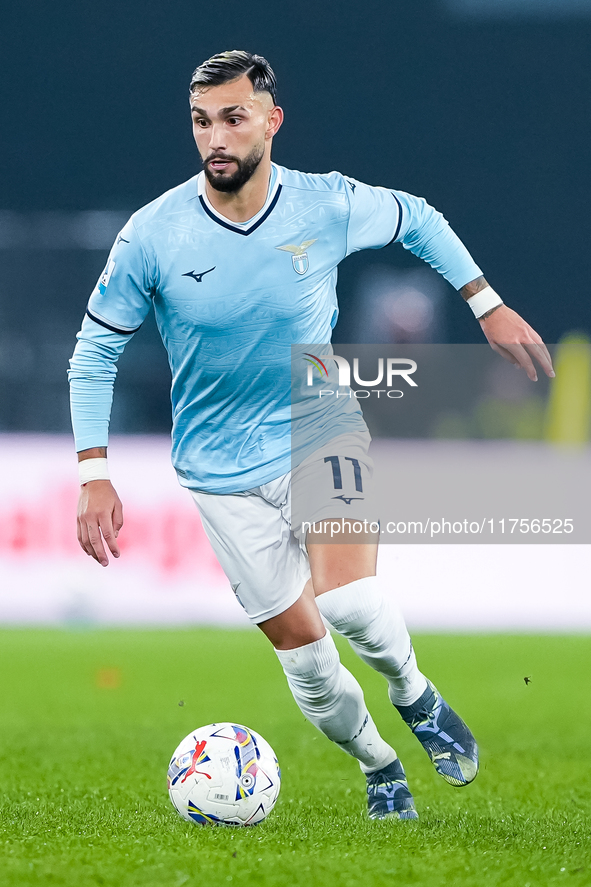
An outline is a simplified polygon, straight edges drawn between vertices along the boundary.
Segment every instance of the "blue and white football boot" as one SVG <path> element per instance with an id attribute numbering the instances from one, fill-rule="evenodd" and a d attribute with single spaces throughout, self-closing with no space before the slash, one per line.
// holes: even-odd
<path id="1" fill-rule="evenodd" d="M 449 784 L 459 787 L 466 785 L 474 780 L 478 772 L 478 749 L 475 739 L 467 726 L 442 697 L 432 683 L 428 681 L 428 687 L 418 700 L 410 706 L 394 705 L 428 754 L 436 770 Z"/>
<path id="2" fill-rule="evenodd" d="M 409 790 L 404 769 L 398 757 L 390 764 L 378 771 L 367 774 L 368 815 L 370 819 L 383 819 L 390 818 L 404 820 L 418 820 L 418 814 L 414 806 L 414 800 Z"/>

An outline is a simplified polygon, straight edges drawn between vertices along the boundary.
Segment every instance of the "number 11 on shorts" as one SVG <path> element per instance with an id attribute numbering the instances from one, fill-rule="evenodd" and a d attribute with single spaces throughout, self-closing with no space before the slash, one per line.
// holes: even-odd
<path id="1" fill-rule="evenodd" d="M 333 481 L 334 487 L 337 491 L 343 489 L 341 466 L 339 456 L 328 456 L 323 459 L 325 463 L 330 462 L 332 467 Z M 363 492 L 361 472 L 361 467 L 358 459 L 350 457 L 345 457 L 345 460 L 351 462 L 354 472 L 355 490 L 358 492 Z"/>

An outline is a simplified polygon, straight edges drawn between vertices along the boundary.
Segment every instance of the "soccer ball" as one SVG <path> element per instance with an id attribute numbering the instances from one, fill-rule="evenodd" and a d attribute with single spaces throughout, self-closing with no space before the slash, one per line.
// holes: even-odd
<path id="1" fill-rule="evenodd" d="M 186 820 L 200 824 L 245 826 L 262 822 L 273 808 L 279 795 L 281 777 L 279 765 L 273 749 L 260 735 L 244 726 L 230 723 L 217 723 L 196 729 L 183 739 L 173 754 L 168 770 L 167 781 L 171 802 L 179 814 Z"/>

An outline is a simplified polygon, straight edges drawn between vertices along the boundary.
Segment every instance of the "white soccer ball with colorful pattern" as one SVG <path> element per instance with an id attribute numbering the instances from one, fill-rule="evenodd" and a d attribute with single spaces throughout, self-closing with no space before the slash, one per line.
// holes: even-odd
<path id="1" fill-rule="evenodd" d="M 264 820 L 274 807 L 279 793 L 281 780 L 280 769 L 273 749 L 260 735 L 244 726 L 230 723 L 218 723 L 199 728 L 188 735 L 175 750 L 169 765 L 167 780 L 170 799 L 177 812 L 186 820 L 200 824 L 225 825 L 253 825 Z"/>

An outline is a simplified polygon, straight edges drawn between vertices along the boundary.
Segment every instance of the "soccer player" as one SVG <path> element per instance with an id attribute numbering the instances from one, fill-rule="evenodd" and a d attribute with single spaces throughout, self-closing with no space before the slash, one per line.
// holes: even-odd
<path id="1" fill-rule="evenodd" d="M 271 144 L 283 120 L 272 69 L 264 58 L 238 50 L 216 55 L 196 68 L 189 89 L 194 136 L 204 171 L 137 211 L 121 231 L 88 305 L 70 369 L 72 411 L 81 482 L 77 536 L 85 552 L 106 567 L 108 551 L 118 558 L 117 536 L 123 524 L 122 505 L 109 479 L 106 460 L 112 391 L 118 357 L 153 305 L 172 371 L 172 458 L 180 483 L 192 492 L 208 537 L 242 607 L 273 644 L 298 707 L 315 726 L 357 760 L 367 780 L 369 817 L 418 818 L 403 768 L 393 748 L 380 735 L 368 711 L 359 684 L 343 666 L 324 620 L 346 638 L 359 656 L 387 679 L 389 698 L 428 753 L 438 773 L 453 786 L 467 785 L 478 773 L 477 745 L 470 731 L 419 669 L 402 615 L 381 588 L 376 572 L 377 543 L 371 538 L 334 545 L 291 524 L 291 483 L 297 474 L 313 480 L 314 495 L 306 519 L 315 524 L 323 518 L 345 519 L 356 493 L 370 486 L 369 434 L 355 400 L 341 398 L 319 411 L 317 398 L 296 399 L 294 414 L 307 432 L 292 454 L 291 348 L 317 342 L 326 356 L 338 312 L 335 288 L 338 262 L 354 251 L 400 243 L 440 272 L 467 299 L 492 347 L 536 380 L 534 357 L 548 375 L 553 375 L 550 357 L 538 334 L 500 299 L 442 216 L 423 200 L 400 191 L 369 186 L 337 173 L 316 176 L 282 168 L 271 162 Z"/>

